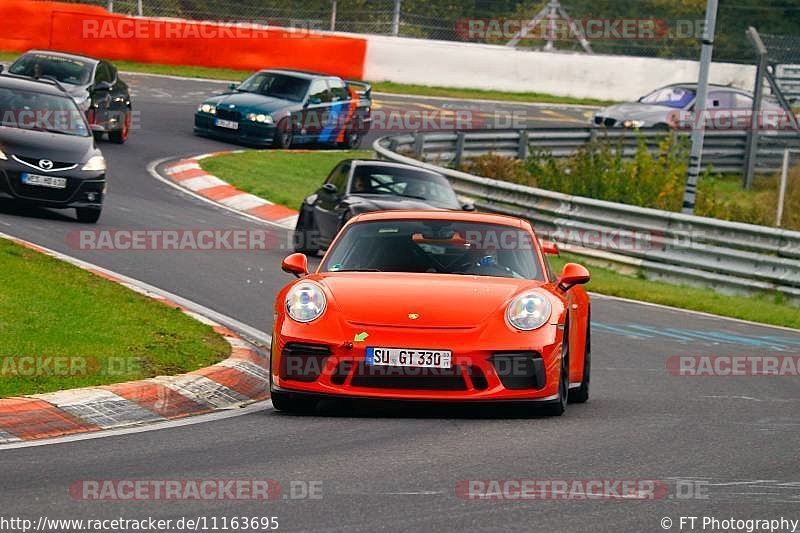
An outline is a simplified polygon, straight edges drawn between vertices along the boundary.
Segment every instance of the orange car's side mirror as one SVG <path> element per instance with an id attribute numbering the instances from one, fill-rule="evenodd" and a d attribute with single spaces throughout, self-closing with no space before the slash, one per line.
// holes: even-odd
<path id="1" fill-rule="evenodd" d="M 590 281 L 590 273 L 584 266 L 574 263 L 569 263 L 564 266 L 561 276 L 558 281 L 558 285 L 561 290 L 566 291 L 575 286 L 585 284 Z"/>
<path id="2" fill-rule="evenodd" d="M 285 258 L 282 263 L 282 271 L 293 274 L 299 278 L 308 274 L 308 259 L 303 253 L 295 253 Z"/>
<path id="3" fill-rule="evenodd" d="M 560 250 L 558 246 L 555 242 L 549 241 L 541 241 L 541 245 L 542 251 L 545 255 L 551 255 L 560 256 Z"/>

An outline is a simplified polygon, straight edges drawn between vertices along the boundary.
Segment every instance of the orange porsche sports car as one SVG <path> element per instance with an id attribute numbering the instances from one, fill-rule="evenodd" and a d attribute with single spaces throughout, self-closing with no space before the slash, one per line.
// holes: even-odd
<path id="1" fill-rule="evenodd" d="M 280 411 L 312 411 L 318 400 L 333 397 L 465 402 L 530 402 L 551 415 L 561 415 L 569 402 L 586 402 L 590 391 L 590 301 L 582 285 L 589 281 L 589 272 L 578 264 L 567 264 L 559 277 L 552 273 L 545 254 L 558 253 L 556 245 L 540 243 L 528 221 L 500 215 L 438 211 L 392 211 L 359 215 L 350 220 L 332 244 L 315 274 L 309 274 L 306 255 L 294 253 L 283 261 L 283 270 L 299 277 L 277 295 L 270 375 L 273 406 Z"/>

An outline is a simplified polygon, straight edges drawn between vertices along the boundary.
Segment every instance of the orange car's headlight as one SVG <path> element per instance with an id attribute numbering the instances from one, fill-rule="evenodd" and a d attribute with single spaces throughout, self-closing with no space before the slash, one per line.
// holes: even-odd
<path id="1" fill-rule="evenodd" d="M 285 306 L 289 317 L 298 322 L 303 323 L 311 322 L 322 316 L 326 308 L 326 298 L 323 291 L 317 284 L 310 282 L 300 282 L 290 289 L 286 297 Z"/>
<path id="2" fill-rule="evenodd" d="M 535 330 L 541 327 L 549 321 L 552 311 L 552 306 L 546 293 L 541 290 L 531 290 L 517 296 L 509 305 L 506 311 L 506 318 L 509 325 L 516 329 L 524 331 L 530 331 Z"/>

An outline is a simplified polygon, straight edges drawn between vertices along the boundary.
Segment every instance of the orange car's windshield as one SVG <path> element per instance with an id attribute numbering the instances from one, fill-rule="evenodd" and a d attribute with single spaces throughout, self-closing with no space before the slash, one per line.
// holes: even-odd
<path id="1" fill-rule="evenodd" d="M 542 280 L 543 276 L 535 249 L 534 239 L 528 232 L 505 225 L 441 220 L 395 220 L 362 222 L 349 226 L 330 251 L 320 268 L 320 272 L 341 272 L 366 271 L 470 275 Z"/>

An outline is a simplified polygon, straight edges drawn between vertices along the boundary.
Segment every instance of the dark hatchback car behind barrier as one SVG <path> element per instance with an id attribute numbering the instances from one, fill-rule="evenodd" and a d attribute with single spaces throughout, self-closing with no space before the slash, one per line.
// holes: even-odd
<path id="1" fill-rule="evenodd" d="M 0 199 L 10 199 L 17 202 L 53 208 L 75 208 L 79 222 L 94 223 L 99 219 L 106 190 L 106 164 L 84 115 L 70 96 L 54 81 L 6 75 L 0 77 Z"/>
<path id="2" fill-rule="evenodd" d="M 95 135 L 100 136 L 108 133 L 109 140 L 118 144 L 123 144 L 129 139 L 132 121 L 132 105 L 129 87 L 120 76 L 116 67 L 109 62 L 79 55 L 50 51 L 32 50 L 19 57 L 8 69 L 8 74 L 38 78 L 46 78 L 57 81 L 68 94 L 75 100 L 77 105 L 86 115 L 91 128 Z"/>

